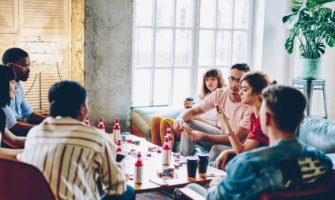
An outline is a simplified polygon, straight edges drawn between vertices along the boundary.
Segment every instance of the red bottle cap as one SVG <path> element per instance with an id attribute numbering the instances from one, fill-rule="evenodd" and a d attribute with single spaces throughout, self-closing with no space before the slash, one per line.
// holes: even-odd
<path id="1" fill-rule="evenodd" d="M 135 163 L 135 167 L 142 167 L 143 165 L 143 163 L 141 159 L 142 155 L 141 157 L 141 152 L 138 152 L 137 157 L 137 161 Z"/>
<path id="2" fill-rule="evenodd" d="M 119 123 L 119 118 L 115 118 L 114 122 L 117 123 Z"/>
<path id="3" fill-rule="evenodd" d="M 163 150 L 170 150 L 171 148 L 169 145 L 169 138 L 170 137 L 166 136 L 165 135 L 164 140 Z"/>
<path id="4" fill-rule="evenodd" d="M 99 117 L 99 122 L 103 122 L 103 117 Z"/>
<path id="5" fill-rule="evenodd" d="M 169 142 L 169 136 L 165 136 L 164 138 L 164 142 Z"/>

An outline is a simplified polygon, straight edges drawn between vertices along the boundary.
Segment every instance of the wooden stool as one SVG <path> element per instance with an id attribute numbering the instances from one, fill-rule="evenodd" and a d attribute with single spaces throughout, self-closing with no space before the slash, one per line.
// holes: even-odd
<path id="1" fill-rule="evenodd" d="M 297 88 L 298 89 L 302 89 L 304 94 L 307 96 L 308 103 L 307 106 L 307 115 L 310 116 L 311 116 L 311 108 L 313 95 L 313 91 L 316 90 L 322 90 L 324 107 L 324 111 L 325 115 L 323 117 L 327 119 L 327 112 L 326 97 L 325 84 L 325 80 L 318 79 L 314 80 L 308 80 L 295 78 L 292 82 L 293 87 Z"/>

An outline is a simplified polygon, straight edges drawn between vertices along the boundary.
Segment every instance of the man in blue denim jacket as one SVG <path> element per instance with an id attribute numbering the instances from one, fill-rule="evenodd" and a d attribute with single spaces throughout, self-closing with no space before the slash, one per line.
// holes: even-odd
<path id="1" fill-rule="evenodd" d="M 263 91 L 263 100 L 260 112 L 260 116 L 262 131 L 269 137 L 270 143 L 270 147 L 259 148 L 236 156 L 227 166 L 227 176 L 220 180 L 213 180 L 208 191 L 197 185 L 192 184 L 186 187 L 190 188 L 209 199 L 252 199 L 256 197 L 263 191 L 275 190 L 287 188 L 313 182 L 322 177 L 332 169 L 332 162 L 325 154 L 311 147 L 303 145 L 297 141 L 295 133 L 298 126 L 303 119 L 303 115 L 306 105 L 306 99 L 301 92 L 291 87 L 274 85 L 267 88 Z"/>

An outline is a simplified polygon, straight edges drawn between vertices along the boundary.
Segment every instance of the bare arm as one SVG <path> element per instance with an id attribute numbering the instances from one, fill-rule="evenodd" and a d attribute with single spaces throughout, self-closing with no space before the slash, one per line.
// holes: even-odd
<path id="1" fill-rule="evenodd" d="M 195 106 L 194 108 L 189 109 L 184 112 L 182 116 L 179 117 L 182 119 L 183 119 L 183 121 L 187 122 L 191 120 L 192 120 L 192 118 L 196 116 L 204 113 L 200 108 L 199 106 Z"/>
<path id="2" fill-rule="evenodd" d="M 248 151 L 258 147 L 260 144 L 261 143 L 257 140 L 253 139 L 248 139 L 244 142 L 242 152 Z M 240 151 L 239 153 L 241 153 Z"/>
<path id="3" fill-rule="evenodd" d="M 229 119 L 220 107 L 217 107 L 217 116 L 218 120 L 221 125 L 227 132 L 225 135 L 229 141 L 231 145 L 236 152 L 236 153 L 240 153 L 243 152 L 243 145 L 241 141 L 242 139 L 246 137 L 249 132 L 249 130 L 240 126 L 238 126 L 234 133 L 230 125 Z"/>
<path id="4" fill-rule="evenodd" d="M 9 145 L 14 148 L 24 148 L 24 144 L 25 144 L 26 137 L 20 137 L 16 136 L 11 132 L 7 129 L 5 129 L 3 137 L 5 143 Z"/>
<path id="5" fill-rule="evenodd" d="M 0 148 L 0 158 L 8 158 L 17 160 L 16 159 L 17 155 L 22 152 L 22 149 L 12 149 Z"/>
<path id="6" fill-rule="evenodd" d="M 244 128 L 240 126 L 238 126 L 238 127 L 234 133 L 235 134 L 233 134 L 229 136 L 228 137 L 229 140 L 231 145 L 236 152 L 236 153 L 240 153 L 244 151 L 244 144 L 240 141 L 248 136 L 249 130 Z"/>
<path id="7" fill-rule="evenodd" d="M 186 127 L 185 122 L 186 122 L 190 121 L 193 117 L 203 113 L 199 106 L 196 106 L 181 113 L 174 122 L 173 124 L 173 128 L 174 132 L 178 132 L 178 133 L 183 129 L 181 128 Z"/>
<path id="8" fill-rule="evenodd" d="M 207 141 L 218 144 L 230 145 L 235 149 L 229 138 L 230 136 L 228 138 L 227 134 L 221 135 L 215 135 L 204 133 L 203 134 L 201 139 Z M 235 133 L 235 136 L 236 140 L 242 144 L 240 141 L 241 140 L 246 137 L 246 136 L 248 133 L 248 129 L 246 129 L 242 127 L 238 126 L 238 127 L 234 133 Z"/>
<path id="9" fill-rule="evenodd" d="M 34 127 L 34 125 L 26 123 L 18 122 L 9 130 L 15 135 L 20 136 L 26 136 L 29 130 L 33 127 Z"/>
<path id="10" fill-rule="evenodd" d="M 42 121 L 47 117 L 39 113 L 33 112 L 32 113 L 29 118 L 28 121 L 29 123 L 34 124 L 38 124 L 42 122 Z"/>

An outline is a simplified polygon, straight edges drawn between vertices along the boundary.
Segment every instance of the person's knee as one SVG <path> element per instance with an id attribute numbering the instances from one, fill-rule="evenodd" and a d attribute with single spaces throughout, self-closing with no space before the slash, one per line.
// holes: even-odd
<path id="1" fill-rule="evenodd" d="M 198 123 L 194 120 L 192 120 L 187 123 L 188 124 L 190 128 L 194 129 L 196 127 L 196 123 Z"/>
<path id="2" fill-rule="evenodd" d="M 165 127 L 170 128 L 173 126 L 174 120 L 170 118 L 162 118 L 160 124 L 161 127 Z"/>
<path id="3" fill-rule="evenodd" d="M 180 152 L 182 156 L 186 156 L 193 155 L 194 148 L 195 144 L 187 137 L 185 133 L 182 133 L 181 137 L 180 148 Z"/>
<path id="4" fill-rule="evenodd" d="M 163 118 L 160 116 L 156 116 L 152 118 L 151 123 L 151 127 L 158 125 L 159 128 L 160 123 Z"/>
<path id="5" fill-rule="evenodd" d="M 210 151 L 210 161 L 212 161 L 216 159 L 216 158 L 220 153 L 220 151 L 217 145 L 213 145 Z"/>

